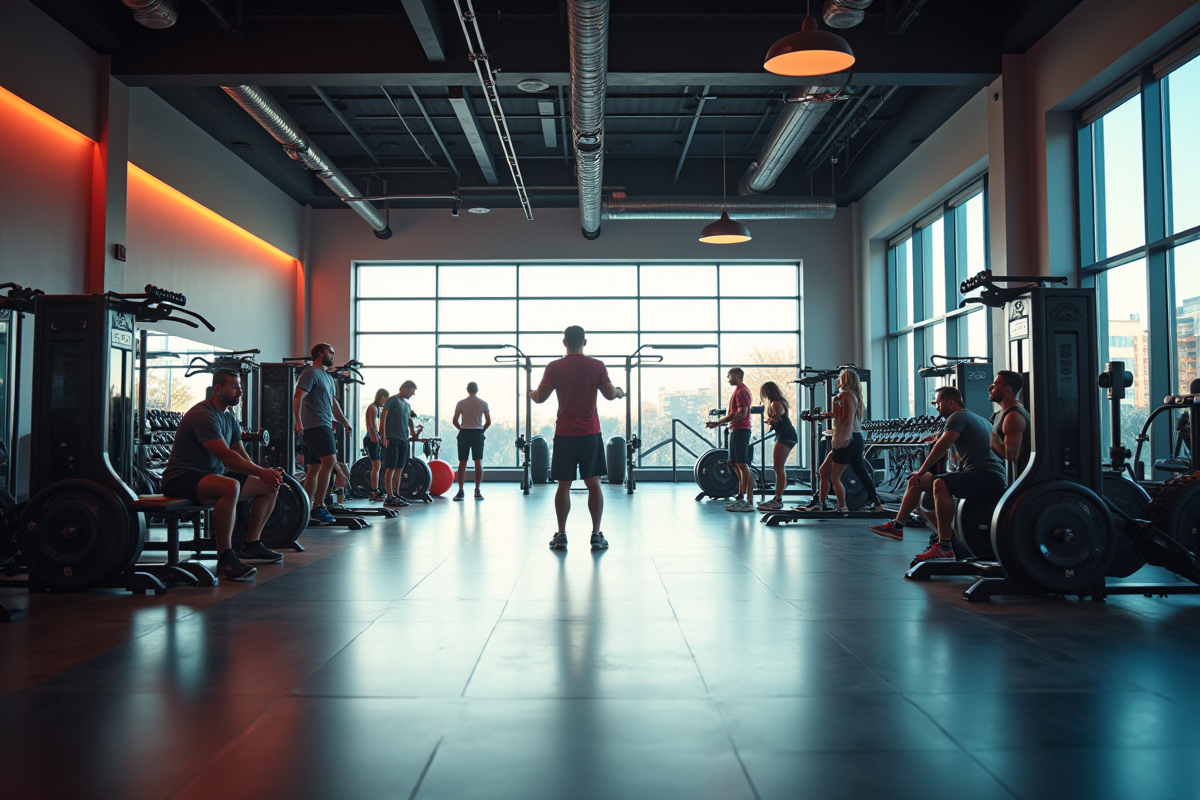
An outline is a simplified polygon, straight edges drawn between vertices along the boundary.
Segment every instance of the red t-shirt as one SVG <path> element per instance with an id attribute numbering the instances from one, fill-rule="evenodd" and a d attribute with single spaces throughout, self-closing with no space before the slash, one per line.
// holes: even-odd
<path id="1" fill-rule="evenodd" d="M 556 426 L 556 435 L 571 436 L 597 434 L 601 432 L 596 406 L 596 397 L 599 386 L 610 382 L 606 367 L 603 362 L 580 353 L 571 353 L 563 358 L 551 362 L 546 366 L 539 390 L 553 389 L 557 393 L 559 405 Z"/>
<path id="2" fill-rule="evenodd" d="M 752 403 L 751 393 L 747 386 L 743 383 L 734 390 L 729 402 L 728 413 L 732 414 L 742 409 L 746 411 L 746 417 L 729 422 L 730 430 L 752 430 L 751 418 L 749 413 Z"/>

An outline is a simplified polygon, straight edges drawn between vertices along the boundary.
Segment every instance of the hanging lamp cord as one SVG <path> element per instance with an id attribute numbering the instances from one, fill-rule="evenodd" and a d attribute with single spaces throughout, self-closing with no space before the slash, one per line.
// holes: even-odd
<path id="1" fill-rule="evenodd" d="M 722 206 L 722 214 L 726 213 L 727 209 L 727 180 L 726 157 L 726 109 L 725 98 L 722 96 L 722 185 L 723 189 Z"/>

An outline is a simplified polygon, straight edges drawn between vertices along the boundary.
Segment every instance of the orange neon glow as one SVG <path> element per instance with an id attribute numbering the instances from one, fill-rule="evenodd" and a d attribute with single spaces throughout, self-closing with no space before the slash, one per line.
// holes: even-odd
<path id="1" fill-rule="evenodd" d="M 43 136 L 52 137 L 59 143 L 79 147 L 96 145 L 95 141 L 0 86 L 0 118 L 6 126 L 20 126 Z"/>
<path id="2" fill-rule="evenodd" d="M 186 195 L 130 162 L 128 163 L 129 191 L 131 206 L 136 192 L 142 196 L 151 194 L 160 202 L 178 210 L 180 218 L 188 220 L 198 234 L 207 229 L 224 234 L 235 241 L 250 245 L 273 261 L 292 269 L 299 267 L 298 260 Z"/>

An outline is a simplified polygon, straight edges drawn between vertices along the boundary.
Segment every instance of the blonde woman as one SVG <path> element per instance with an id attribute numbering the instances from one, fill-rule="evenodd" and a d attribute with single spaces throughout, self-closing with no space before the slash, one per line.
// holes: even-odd
<path id="1" fill-rule="evenodd" d="M 841 476 L 848 466 L 853 470 L 868 493 L 868 504 L 872 510 L 882 510 L 875 488 L 872 472 L 864 457 L 864 441 L 860 424 L 864 402 L 861 384 L 857 373 L 851 369 L 845 369 L 840 373 L 838 381 L 838 392 L 832 400 L 832 411 L 821 416 L 832 420 L 832 448 L 819 470 L 820 480 L 818 494 L 809 505 L 800 510 L 815 512 L 825 510 L 825 500 L 831 484 L 837 499 L 837 512 L 848 513 Z"/>

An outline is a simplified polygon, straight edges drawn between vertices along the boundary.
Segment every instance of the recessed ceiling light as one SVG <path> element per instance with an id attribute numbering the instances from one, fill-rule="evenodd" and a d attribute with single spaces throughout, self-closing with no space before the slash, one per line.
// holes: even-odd
<path id="1" fill-rule="evenodd" d="M 485 214 L 489 213 L 491 209 L 486 207 L 472 207 L 468 209 L 469 213 L 476 214 Z"/>
<path id="2" fill-rule="evenodd" d="M 517 86 L 520 90 L 531 93 L 541 92 L 549 88 L 549 83 L 539 79 L 527 78 L 518 82 Z"/>
<path id="3" fill-rule="evenodd" d="M 250 143 L 241 141 L 230 141 L 230 147 L 235 150 L 248 150 L 252 149 L 252 145 Z"/>

